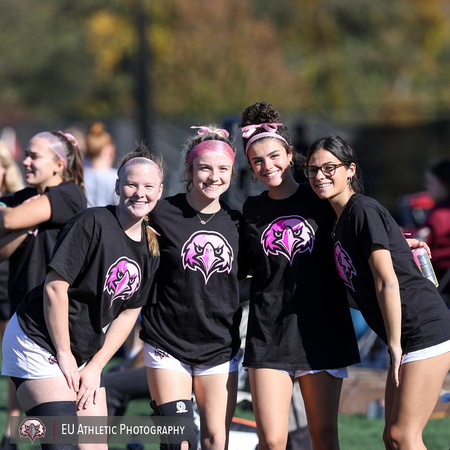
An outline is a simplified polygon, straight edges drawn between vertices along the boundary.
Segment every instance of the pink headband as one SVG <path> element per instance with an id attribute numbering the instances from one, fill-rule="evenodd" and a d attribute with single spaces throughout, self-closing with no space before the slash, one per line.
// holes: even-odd
<path id="1" fill-rule="evenodd" d="M 118 171 L 118 175 L 119 179 L 123 174 L 126 167 L 127 168 L 137 164 L 150 164 L 154 166 L 157 170 L 157 172 L 160 182 L 162 182 L 162 174 L 160 169 L 156 163 L 152 160 L 148 158 L 144 157 L 135 157 L 126 162 Z"/>
<path id="2" fill-rule="evenodd" d="M 227 130 L 223 129 L 212 129 L 206 126 L 191 126 L 191 129 L 199 129 L 198 134 L 198 135 L 202 135 L 210 133 L 215 134 L 222 137 L 228 138 L 229 134 Z"/>
<path id="3" fill-rule="evenodd" d="M 58 133 L 60 133 L 62 135 L 74 145 L 77 145 L 75 146 L 79 147 L 78 141 L 76 139 L 73 135 L 69 133 L 65 133 L 65 132 L 59 130 Z"/>
<path id="4" fill-rule="evenodd" d="M 203 154 L 209 152 L 221 153 L 229 157 L 234 164 L 235 159 L 235 155 L 233 150 L 230 145 L 223 141 L 215 140 L 205 140 L 195 146 L 190 152 L 187 158 L 187 164 L 191 164 L 194 159 Z M 191 129 L 199 129 L 198 135 L 204 135 L 209 133 L 214 134 L 223 138 L 228 138 L 229 134 L 227 130 L 223 129 L 212 129 L 206 126 L 191 126 Z"/>
<path id="5" fill-rule="evenodd" d="M 64 166 L 66 169 L 68 165 L 68 161 L 66 151 L 63 144 L 55 135 L 50 132 L 44 131 L 46 132 L 41 132 L 35 135 L 34 137 L 46 139 L 49 143 L 49 149 L 54 152 L 56 156 L 64 162 Z"/>
<path id="6" fill-rule="evenodd" d="M 205 140 L 196 145 L 190 152 L 187 158 L 187 164 L 191 164 L 193 160 L 203 154 L 210 152 L 219 153 L 229 157 L 232 161 L 233 164 L 235 160 L 235 155 L 233 150 L 230 145 L 223 141 L 217 140 Z"/>
<path id="7" fill-rule="evenodd" d="M 289 146 L 289 145 L 285 138 L 280 135 L 276 133 L 278 127 L 284 125 L 281 123 L 261 123 L 263 124 L 258 124 L 242 127 L 242 134 L 243 138 L 250 138 L 246 144 L 245 150 L 245 154 L 247 155 L 248 149 L 253 142 L 260 139 L 265 137 L 269 137 L 282 140 L 284 142 Z M 250 137 L 254 134 L 256 130 L 261 128 L 265 129 L 266 131 Z"/>

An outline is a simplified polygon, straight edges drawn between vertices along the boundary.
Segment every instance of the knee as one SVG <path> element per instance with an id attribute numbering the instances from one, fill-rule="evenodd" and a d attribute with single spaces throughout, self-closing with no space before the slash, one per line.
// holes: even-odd
<path id="1" fill-rule="evenodd" d="M 158 405 L 156 405 L 152 400 L 151 405 L 154 410 L 154 415 L 162 417 L 177 417 L 183 426 L 183 430 L 182 435 L 169 437 L 167 442 L 163 442 L 166 444 L 175 444 L 175 446 L 179 446 L 182 442 L 187 441 L 189 445 L 189 449 L 197 449 L 197 433 L 195 428 L 193 410 L 193 404 L 191 400 L 186 400 L 182 399 Z"/>
<path id="2" fill-rule="evenodd" d="M 339 448 L 339 444 L 338 431 L 337 425 L 326 424 L 317 427 L 309 426 L 309 431 L 312 443 L 313 443 L 313 448 L 317 448 L 330 450 L 334 450 Z"/>
<path id="3" fill-rule="evenodd" d="M 262 437 L 259 434 L 259 444 L 258 448 L 266 450 L 285 450 L 287 443 L 287 435 L 281 435 L 270 433 Z"/>
<path id="4" fill-rule="evenodd" d="M 385 432 L 384 439 L 386 447 L 390 449 L 395 450 L 402 448 L 419 448 L 418 443 L 408 431 L 405 427 L 395 426 L 397 425 L 391 425 Z"/>
<path id="5" fill-rule="evenodd" d="M 399 449 L 402 441 L 402 434 L 401 430 L 395 427 L 391 426 L 386 431 L 384 435 L 384 440 L 386 448 L 394 450 Z"/>
<path id="6" fill-rule="evenodd" d="M 209 434 L 205 436 L 201 434 L 201 442 L 202 448 L 215 448 L 219 449 L 219 448 L 223 449 L 227 448 L 227 442 L 225 437 L 217 434 Z"/>
<path id="7" fill-rule="evenodd" d="M 25 413 L 27 417 L 39 416 L 43 417 L 54 416 L 76 417 L 76 401 L 55 401 L 53 402 L 48 402 L 39 404 L 28 410 Z M 41 443 L 41 448 L 44 450 L 74 450 L 78 448 L 77 443 L 62 443 L 58 444 L 50 443 Z"/>

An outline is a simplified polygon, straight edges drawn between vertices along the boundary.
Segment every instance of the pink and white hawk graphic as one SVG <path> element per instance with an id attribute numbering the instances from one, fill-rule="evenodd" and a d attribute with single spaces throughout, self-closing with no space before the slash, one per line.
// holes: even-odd
<path id="1" fill-rule="evenodd" d="M 212 231 L 198 231 L 190 236 L 190 237 L 183 247 L 181 253 L 183 268 L 201 272 L 204 278 L 206 286 L 209 279 L 214 272 L 223 272 L 230 273 L 232 269 L 232 265 L 234 258 L 233 250 L 229 243 L 220 233 Z"/>
<path id="2" fill-rule="evenodd" d="M 334 247 L 334 251 L 336 266 L 339 275 L 343 280 L 345 285 L 352 289 L 353 291 L 355 290 L 352 283 L 352 277 L 357 274 L 352 261 L 348 254 L 342 247 L 340 241 L 336 242 Z"/>
<path id="3" fill-rule="evenodd" d="M 307 220 L 300 216 L 288 216 L 275 219 L 264 231 L 261 237 L 261 243 L 266 254 L 278 255 L 280 254 L 286 257 L 292 266 L 294 256 L 298 253 L 302 253 L 307 251 L 312 252 L 315 239 L 315 234 L 314 230 Z"/>
<path id="4" fill-rule="evenodd" d="M 111 301 L 110 308 L 114 301 L 118 299 L 125 301 L 129 299 L 139 288 L 141 283 L 141 270 L 138 264 L 132 260 L 125 257 L 120 257 L 115 263 L 111 265 L 107 272 L 105 279 L 104 290 L 108 292 L 111 296 Z"/>

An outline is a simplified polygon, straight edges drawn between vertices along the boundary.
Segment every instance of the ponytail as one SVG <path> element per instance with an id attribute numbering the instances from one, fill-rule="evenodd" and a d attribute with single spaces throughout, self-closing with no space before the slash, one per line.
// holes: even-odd
<path id="1" fill-rule="evenodd" d="M 62 177 L 64 182 L 73 182 L 79 186 L 84 190 L 84 158 L 83 153 L 76 139 L 71 134 L 60 131 L 55 132 L 50 133 L 59 140 L 64 147 L 67 159 L 67 166 L 64 170 Z"/>
<path id="2" fill-rule="evenodd" d="M 156 257 L 160 256 L 160 252 L 158 239 L 156 235 L 157 234 L 153 228 L 149 225 L 148 220 L 148 216 L 146 216 L 144 220 L 145 227 L 148 246 L 149 252 L 152 257 Z"/>

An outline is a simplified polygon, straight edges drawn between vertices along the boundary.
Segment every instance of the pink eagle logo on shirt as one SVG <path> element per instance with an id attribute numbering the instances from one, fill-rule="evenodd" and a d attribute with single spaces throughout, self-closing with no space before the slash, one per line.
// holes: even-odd
<path id="1" fill-rule="evenodd" d="M 272 254 L 276 256 L 280 254 L 286 257 L 289 261 L 291 266 L 296 254 L 308 251 L 311 253 L 313 248 L 315 237 L 315 232 L 311 225 L 302 216 L 288 216 L 275 219 L 265 230 L 261 237 L 261 243 L 266 255 Z"/>
<path id="2" fill-rule="evenodd" d="M 104 291 L 108 292 L 111 296 L 111 301 L 110 308 L 114 301 L 118 299 L 125 301 L 129 299 L 139 288 L 141 283 L 141 271 L 139 265 L 126 257 L 121 257 L 113 264 L 112 264 L 108 270 L 105 278 Z"/>
<path id="3" fill-rule="evenodd" d="M 191 235 L 187 242 L 183 246 L 181 253 L 183 268 L 201 272 L 204 278 L 206 286 L 210 277 L 214 272 L 223 273 L 223 272 L 230 273 L 232 269 L 232 264 L 234 257 L 232 248 L 225 238 L 219 233 L 212 231 L 200 231 Z"/>
<path id="4" fill-rule="evenodd" d="M 334 247 L 334 252 L 336 267 L 339 275 L 343 280 L 345 285 L 346 285 L 354 291 L 354 288 L 352 282 L 352 278 L 356 273 L 353 263 L 347 252 L 343 249 L 341 244 L 338 240 Z"/>

